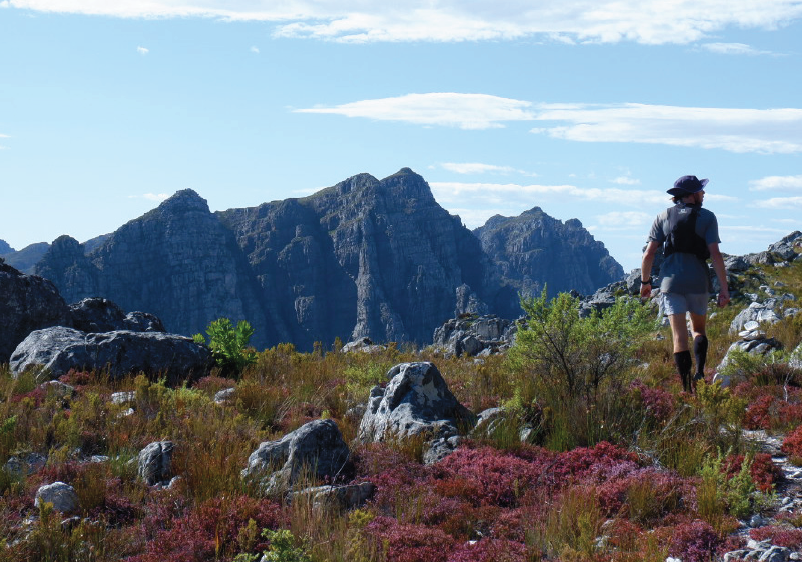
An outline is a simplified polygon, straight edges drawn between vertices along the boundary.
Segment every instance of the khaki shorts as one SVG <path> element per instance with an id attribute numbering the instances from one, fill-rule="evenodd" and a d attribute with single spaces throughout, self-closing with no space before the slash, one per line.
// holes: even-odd
<path id="1" fill-rule="evenodd" d="M 663 310 L 665 315 L 684 314 L 690 311 L 691 312 L 698 315 L 706 315 L 709 297 L 709 293 L 694 294 L 662 293 L 661 296 L 663 300 Z"/>

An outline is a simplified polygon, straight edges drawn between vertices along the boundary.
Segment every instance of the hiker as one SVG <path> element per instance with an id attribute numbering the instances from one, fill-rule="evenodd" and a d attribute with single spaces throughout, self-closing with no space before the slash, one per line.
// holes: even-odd
<path id="1" fill-rule="evenodd" d="M 660 291 L 664 313 L 668 316 L 673 336 L 674 360 L 685 391 L 694 392 L 697 381 L 703 379 L 708 343 L 705 330 L 707 306 L 712 287 L 711 278 L 706 260 L 710 258 L 720 286 L 717 303 L 720 308 L 726 306 L 730 300 L 724 263 L 718 246 L 720 242 L 716 217 L 712 212 L 702 207 L 707 179 L 700 180 L 695 176 L 684 176 L 679 178 L 667 192 L 673 196 L 674 205 L 658 215 L 652 226 L 642 260 L 641 275 L 641 297 L 645 299 L 651 296 L 653 282 L 650 275 L 656 253 L 664 245 L 664 260 L 660 268 Z M 685 315 L 690 312 L 696 370 L 691 377 L 692 363 Z"/>

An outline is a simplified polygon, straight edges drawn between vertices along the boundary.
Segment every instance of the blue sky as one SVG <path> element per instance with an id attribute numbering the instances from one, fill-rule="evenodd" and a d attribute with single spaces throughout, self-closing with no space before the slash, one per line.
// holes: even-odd
<path id="1" fill-rule="evenodd" d="M 408 166 L 428 180 L 439 203 L 473 229 L 495 213 L 511 217 L 535 206 L 563 221 L 577 217 L 627 270 L 637 266 L 652 218 L 669 203 L 666 191 L 681 174 L 710 178 L 705 205 L 718 214 L 724 253 L 739 254 L 761 250 L 802 225 L 802 0 L 660 0 L 564 0 L 560 2 L 461 0 L 345 0 L 220 1 L 216 0 L 0 0 L 0 237 L 16 249 L 66 233 L 82 241 L 113 230 L 150 209 L 179 189 L 193 188 L 217 210 L 306 195 L 364 171 L 381 179 Z"/>

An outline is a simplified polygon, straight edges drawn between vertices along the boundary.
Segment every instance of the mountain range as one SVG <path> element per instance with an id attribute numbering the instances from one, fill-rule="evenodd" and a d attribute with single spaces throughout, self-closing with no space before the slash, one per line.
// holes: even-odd
<path id="1" fill-rule="evenodd" d="M 111 299 L 126 311 L 140 310 L 158 315 L 169 331 L 190 335 L 202 331 L 218 317 L 248 320 L 256 330 L 252 342 L 258 349 L 289 341 L 302 350 L 311 349 L 314 343 L 368 337 L 374 341 L 429 343 L 436 327 L 462 313 L 494 313 L 510 319 L 520 315 L 519 293 L 537 293 L 547 285 L 550 293 L 573 290 L 586 294 L 623 277 L 623 269 L 575 218 L 562 223 L 535 207 L 517 217 L 494 216 L 473 232 L 437 203 L 425 179 L 406 167 L 381 181 L 368 174 L 359 174 L 307 197 L 274 201 L 254 207 L 211 212 L 205 200 L 192 190 L 180 190 L 153 210 L 110 233 L 81 244 L 65 234 L 49 244 L 37 244 L 16 252 L 0 240 L 0 254 L 10 265 L 51 279 L 68 303 L 93 295 Z"/>

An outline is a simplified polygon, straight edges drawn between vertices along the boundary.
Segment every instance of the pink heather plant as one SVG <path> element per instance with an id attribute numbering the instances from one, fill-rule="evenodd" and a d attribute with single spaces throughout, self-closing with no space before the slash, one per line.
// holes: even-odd
<path id="1" fill-rule="evenodd" d="M 368 533 L 377 539 L 379 544 L 386 545 L 386 562 L 447 562 L 447 557 L 453 546 L 454 541 L 449 535 L 438 529 L 414 524 L 402 524 L 390 517 L 376 517 L 365 528 Z"/>
<path id="2" fill-rule="evenodd" d="M 669 551 L 672 556 L 680 558 L 685 562 L 708 562 L 713 559 L 721 540 L 711 525 L 701 520 L 695 520 L 677 525 L 674 529 Z"/>
<path id="3" fill-rule="evenodd" d="M 798 551 L 802 551 L 802 529 L 790 529 L 785 527 L 775 526 L 766 526 L 755 529 L 752 529 L 749 534 L 752 539 L 759 541 L 769 540 L 772 544 Z"/>
<path id="4" fill-rule="evenodd" d="M 525 562 L 528 560 L 526 546 L 520 542 L 513 541 L 502 539 L 483 539 L 474 543 L 464 543 L 456 547 L 447 559 L 447 562 Z"/>
<path id="5" fill-rule="evenodd" d="M 802 459 L 802 425 L 799 425 L 798 427 L 786 435 L 781 446 L 781 450 L 793 458 Z"/>

